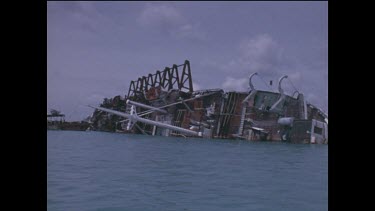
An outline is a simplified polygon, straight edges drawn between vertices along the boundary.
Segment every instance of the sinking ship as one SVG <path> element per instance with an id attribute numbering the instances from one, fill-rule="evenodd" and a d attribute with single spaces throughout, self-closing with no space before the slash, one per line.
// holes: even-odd
<path id="1" fill-rule="evenodd" d="M 297 143 L 328 144 L 328 115 L 321 109 L 306 101 L 304 95 L 296 90 L 291 96 L 286 94 L 282 88 L 282 84 L 287 75 L 282 76 L 278 81 L 278 92 L 259 90 L 255 88 L 252 81 L 259 73 L 254 73 L 249 76 L 249 92 L 225 91 L 221 89 L 194 90 L 191 71 L 190 63 L 187 59 L 182 65 L 173 65 L 155 73 L 140 77 L 135 81 L 131 81 L 127 95 L 105 100 L 100 106 L 90 106 L 95 109 L 91 119 L 93 130 L 98 130 L 159 136 L 197 137 L 223 139 L 241 139 L 251 141 L 275 141 Z"/>

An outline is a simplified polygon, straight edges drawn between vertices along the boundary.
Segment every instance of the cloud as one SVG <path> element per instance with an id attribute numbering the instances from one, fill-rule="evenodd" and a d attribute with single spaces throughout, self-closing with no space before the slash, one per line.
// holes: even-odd
<path id="1" fill-rule="evenodd" d="M 98 19 L 102 19 L 103 18 L 101 14 L 99 13 L 98 12 L 92 2 L 77 2 L 77 10 L 72 13 L 72 16 L 77 23 L 84 29 L 86 29 L 91 32 L 96 32 L 98 31 L 97 26 L 98 28 Z"/>
<path id="2" fill-rule="evenodd" d="M 232 78 L 225 81 L 223 85 L 228 86 L 236 80 L 240 82 L 244 80 L 233 78 L 246 77 L 252 73 L 257 72 L 263 81 L 273 80 L 275 83 L 281 76 L 285 75 L 289 76 L 288 80 L 292 81 L 295 84 L 302 86 L 304 85 L 304 80 L 318 80 L 320 76 L 325 76 L 326 72 L 322 72 L 322 75 L 316 75 L 316 71 L 324 71 L 321 64 L 318 68 L 309 64 L 305 64 L 304 61 L 293 60 L 285 55 L 282 46 L 268 34 L 260 34 L 250 38 L 242 39 L 238 48 L 239 50 L 236 58 L 234 58 L 226 62 L 212 62 L 206 63 L 212 66 L 220 67 L 223 71 L 231 74 Z M 287 81 L 283 84 L 291 87 L 293 93 L 294 89 Z M 254 83 L 258 83 L 256 79 Z M 310 64 L 316 64 L 316 62 Z M 234 85 L 236 88 L 238 85 Z"/>
<path id="3" fill-rule="evenodd" d="M 105 97 L 104 95 L 100 94 L 92 93 L 94 94 L 90 94 L 87 98 L 86 96 L 85 102 L 86 102 L 90 104 L 97 104 L 102 102 Z"/>
<path id="4" fill-rule="evenodd" d="M 180 25 L 184 21 L 182 16 L 179 11 L 175 8 L 171 6 L 167 5 L 154 5 L 148 4 L 145 9 L 141 12 L 141 14 L 137 20 L 141 25 L 147 26 L 166 27 L 172 27 Z"/>
<path id="5" fill-rule="evenodd" d="M 77 36 L 83 33 L 87 36 L 100 33 L 108 33 L 114 29 L 117 29 L 121 27 L 112 20 L 110 16 L 106 15 L 98 10 L 100 6 L 98 2 L 93 2 L 85 1 L 83 2 L 48 2 L 48 16 L 49 22 L 56 24 L 54 25 L 47 26 L 55 29 L 57 26 L 62 27 L 64 26 L 69 27 L 69 31 L 68 36 Z M 66 28 L 63 28 L 66 33 Z"/>
<path id="6" fill-rule="evenodd" d="M 233 59 L 222 67 L 226 71 L 235 71 L 239 73 L 257 72 L 262 75 L 268 76 L 272 75 L 277 72 L 281 69 L 287 64 L 286 59 L 283 55 L 283 50 L 279 45 L 270 35 L 266 34 L 261 34 L 251 38 L 247 38 L 243 40 L 240 44 L 239 49 L 239 55 L 237 59 Z"/>
<path id="7" fill-rule="evenodd" d="M 301 78 L 301 72 L 294 72 L 290 74 L 287 76 L 291 79 L 289 80 L 295 81 L 299 81 Z"/>
<path id="8" fill-rule="evenodd" d="M 143 11 L 141 13 L 137 20 L 138 23 L 144 27 L 148 27 L 152 29 L 157 30 L 160 32 L 166 32 L 169 36 L 180 39 L 191 39 L 202 40 L 206 39 L 206 33 L 201 27 L 199 23 L 193 23 L 183 16 L 181 12 L 171 5 L 163 4 L 147 4 Z"/>
<path id="9" fill-rule="evenodd" d="M 228 91 L 248 91 L 248 77 L 251 73 L 258 72 L 258 77 L 254 78 L 253 83 L 256 88 L 262 90 L 271 90 L 276 91 L 277 87 L 277 82 L 280 77 L 284 75 L 289 75 L 288 79 L 284 80 L 282 87 L 287 94 L 293 94 L 296 89 L 300 92 L 305 94 L 307 100 L 317 106 L 327 110 L 328 106 L 327 103 L 328 99 L 327 90 L 327 70 L 326 53 L 327 49 L 324 46 L 316 50 L 316 58 L 309 58 L 306 60 L 292 59 L 284 54 L 283 49 L 276 40 L 267 34 L 260 34 L 249 39 L 245 39 L 241 41 L 237 57 L 225 62 L 215 61 L 205 61 L 206 65 L 219 67 L 223 72 L 230 73 L 231 77 L 227 77 L 222 84 L 222 88 Z M 271 88 L 267 84 L 269 80 L 273 80 L 274 84 Z M 321 85 L 316 86 L 317 83 Z"/>
<path id="10" fill-rule="evenodd" d="M 191 38 L 200 40 L 204 40 L 208 37 L 207 36 L 206 32 L 201 29 L 200 24 L 186 24 L 184 25 L 183 25 L 170 32 L 172 36 L 179 38 Z"/>
<path id="11" fill-rule="evenodd" d="M 222 88 L 227 91 L 248 91 L 248 78 L 238 78 L 226 77 L 226 78 L 222 85 Z"/>
<path id="12" fill-rule="evenodd" d="M 202 86 L 194 82 L 193 83 L 193 87 L 194 91 L 195 91 L 203 89 Z"/>

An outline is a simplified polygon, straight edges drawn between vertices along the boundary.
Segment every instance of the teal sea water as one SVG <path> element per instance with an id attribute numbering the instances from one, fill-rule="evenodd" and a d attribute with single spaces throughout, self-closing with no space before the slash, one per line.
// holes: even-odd
<path id="1" fill-rule="evenodd" d="M 207 211 L 234 210 L 248 211 L 253 210 L 323 211 L 328 209 L 328 146 L 296 144 L 207 139 L 190 139 L 167 137 L 157 137 L 96 132 L 56 131 L 47 131 L 47 207 L 49 211 L 74 211 L 95 210 L 102 211 L 137 210 L 141 211 L 154 210 L 158 211 L 173 210 L 203 210 Z"/>

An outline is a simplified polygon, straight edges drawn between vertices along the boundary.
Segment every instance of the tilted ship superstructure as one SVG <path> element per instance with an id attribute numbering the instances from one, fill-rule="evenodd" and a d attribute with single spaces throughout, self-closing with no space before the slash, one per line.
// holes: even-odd
<path id="1" fill-rule="evenodd" d="M 282 76 L 278 82 L 278 92 L 258 90 L 253 86 L 252 79 L 259 74 L 254 72 L 249 78 L 249 92 L 225 92 L 221 89 L 210 89 L 194 91 L 190 67 L 190 63 L 187 59 L 184 64 L 167 67 L 161 71 L 141 77 L 136 81 L 131 81 L 128 93 L 125 97 L 118 96 L 113 99 L 107 99 L 98 107 L 92 106 L 96 109 L 92 117 L 93 129 L 150 135 L 194 137 L 229 139 L 243 139 L 251 141 L 282 141 L 296 143 L 311 143 L 328 144 L 328 115 L 321 109 L 307 102 L 303 94 L 297 91 L 291 96 L 286 94 L 282 88 L 282 83 L 288 76 Z"/>

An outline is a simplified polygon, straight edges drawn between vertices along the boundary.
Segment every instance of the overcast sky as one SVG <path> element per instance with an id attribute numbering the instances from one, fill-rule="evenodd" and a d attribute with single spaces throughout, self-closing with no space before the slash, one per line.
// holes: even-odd
<path id="1" fill-rule="evenodd" d="M 47 2 L 47 109 L 61 110 L 69 121 L 82 120 L 94 111 L 85 105 L 99 105 L 103 99 L 127 94 L 130 81 L 176 64 L 183 64 L 186 59 L 190 61 L 195 90 L 209 88 L 221 88 L 227 91 L 246 91 L 248 87 L 248 76 L 257 71 L 261 77 L 254 77 L 255 87 L 262 90 L 269 90 L 265 83 L 274 80 L 272 88 L 276 90 L 277 80 L 284 74 L 289 75 L 289 80 L 284 80 L 283 87 L 290 95 L 294 90 L 293 84 L 313 104 L 327 111 L 328 107 L 328 2 L 322 2 Z"/>

